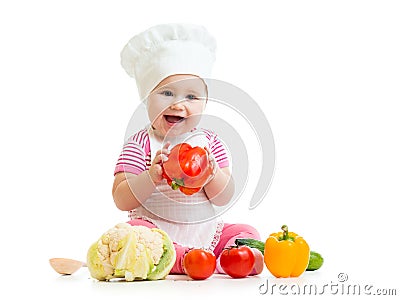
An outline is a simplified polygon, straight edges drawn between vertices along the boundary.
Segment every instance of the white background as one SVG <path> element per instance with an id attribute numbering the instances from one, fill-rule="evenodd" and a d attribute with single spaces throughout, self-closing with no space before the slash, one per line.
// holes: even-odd
<path id="1" fill-rule="evenodd" d="M 0 118 L 2 144 L 0 148 L 1 184 L 0 193 L 2 234 L 1 243 L 2 273 L 2 293 L 11 292 L 13 296 L 57 296 L 61 298 L 122 295 L 136 295 L 135 287 L 96 285 L 85 272 L 68 278 L 58 276 L 48 265 L 50 257 L 68 257 L 85 260 L 87 247 L 108 228 L 127 219 L 127 214 L 115 208 L 111 195 L 114 166 L 119 155 L 130 116 L 139 104 L 135 83 L 120 66 L 119 53 L 130 37 L 158 23 L 187 22 L 202 24 L 217 38 L 218 46 L 214 77 L 231 83 L 248 92 L 263 110 L 273 131 L 276 147 L 276 167 L 273 181 L 265 200 L 254 210 L 247 210 L 247 204 L 259 172 L 257 149 L 252 146 L 250 183 L 241 200 L 223 217 L 230 222 L 246 222 L 256 227 L 264 239 L 285 223 L 294 231 L 304 236 L 313 250 L 321 252 L 326 261 L 320 272 L 303 276 L 310 282 L 335 282 L 340 271 L 348 274 L 349 280 L 361 284 L 368 283 L 380 288 L 399 288 L 397 279 L 399 269 L 398 214 L 400 167 L 400 105 L 400 4 L 396 1 L 196 1 L 37 1 L 1 1 L 0 8 Z M 194 294 L 206 297 L 214 293 L 231 293 L 226 280 L 219 285 L 217 278 L 187 286 Z M 155 283 L 138 286 L 137 292 L 177 293 L 177 289 Z M 258 294 L 259 282 L 272 277 L 266 270 L 258 280 L 246 285 L 239 291 L 247 296 Z"/>

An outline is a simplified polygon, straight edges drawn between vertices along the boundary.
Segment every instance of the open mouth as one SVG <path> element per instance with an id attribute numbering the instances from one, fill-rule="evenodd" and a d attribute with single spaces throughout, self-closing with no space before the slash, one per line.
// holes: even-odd
<path id="1" fill-rule="evenodd" d="M 185 118 L 183 117 L 171 115 L 164 115 L 165 120 L 169 123 L 172 124 L 174 124 L 182 122 Z"/>

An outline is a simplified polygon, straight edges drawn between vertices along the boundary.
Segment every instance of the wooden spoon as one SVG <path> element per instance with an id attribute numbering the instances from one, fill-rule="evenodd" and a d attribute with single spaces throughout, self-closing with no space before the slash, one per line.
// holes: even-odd
<path id="1" fill-rule="evenodd" d="M 71 259 L 65 258 L 51 258 L 53 259 L 49 259 L 50 264 L 55 271 L 60 274 L 67 275 L 71 275 L 82 267 L 87 267 L 86 263 L 79 261 Z"/>

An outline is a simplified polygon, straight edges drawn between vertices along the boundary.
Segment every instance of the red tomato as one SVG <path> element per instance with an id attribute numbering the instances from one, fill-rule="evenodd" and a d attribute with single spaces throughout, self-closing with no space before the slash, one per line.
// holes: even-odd
<path id="1" fill-rule="evenodd" d="M 187 275 L 193 279 L 198 280 L 203 280 L 209 277 L 214 273 L 216 266 L 216 260 L 215 256 L 212 252 L 201 249 L 192 249 L 185 255 L 183 263 L 185 271 L 186 271 Z"/>
<path id="2" fill-rule="evenodd" d="M 255 258 L 253 253 L 251 249 L 247 246 L 240 246 L 238 247 L 233 247 L 223 250 L 220 257 L 220 264 L 225 273 L 234 278 L 242 278 L 248 276 L 253 269 L 255 264 Z"/>

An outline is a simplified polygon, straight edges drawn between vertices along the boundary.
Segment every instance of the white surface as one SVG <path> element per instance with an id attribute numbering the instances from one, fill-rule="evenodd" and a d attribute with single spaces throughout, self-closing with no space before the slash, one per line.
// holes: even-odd
<path id="1" fill-rule="evenodd" d="M 111 297 L 136 297 L 145 296 L 151 299 L 158 297 L 170 299 L 174 297 L 196 299 L 202 299 L 211 296 L 236 299 L 246 297 L 252 299 L 260 297 L 277 296 L 291 297 L 308 296 L 316 296 L 334 297 L 360 295 L 374 296 L 384 293 L 393 293 L 395 288 L 398 296 L 399 290 L 394 279 L 387 278 L 375 279 L 355 273 L 334 273 L 335 267 L 331 264 L 326 264 L 323 269 L 313 272 L 306 272 L 301 277 L 280 279 L 275 278 L 265 269 L 261 275 L 232 280 L 228 275 L 216 274 L 205 280 L 195 281 L 184 275 L 168 275 L 165 280 L 155 281 L 144 281 L 126 282 L 122 281 L 102 282 L 91 279 L 87 269 L 83 268 L 71 276 L 60 276 L 53 274 L 47 274 L 39 278 L 35 278 L 24 283 L 25 288 L 31 292 L 40 292 L 40 295 L 52 297 L 56 295 L 60 299 L 70 299 L 76 297 L 80 299 L 88 298 L 107 299 Z"/>
<path id="2" fill-rule="evenodd" d="M 201 23 L 214 33 L 218 42 L 217 62 L 214 75 L 247 91 L 259 104 L 268 118 L 275 138 L 277 159 L 274 179 L 267 197 L 254 211 L 246 210 L 258 169 L 253 167 L 248 189 L 240 202 L 224 216 L 228 222 L 245 222 L 254 225 L 265 238 L 286 222 L 291 230 L 303 235 L 313 249 L 323 254 L 327 263 L 318 273 L 308 274 L 300 279 L 317 283 L 335 281 L 342 271 L 358 284 L 369 283 L 377 287 L 398 289 L 399 245 L 396 235 L 399 224 L 397 204 L 400 198 L 399 181 L 400 159 L 399 119 L 400 79 L 399 3 L 395 1 L 291 1 L 269 2 L 263 7 L 245 2 L 201 1 L 188 6 L 176 1 L 154 1 L 136 4 L 132 1 L 38 1 L 0 2 L 0 54 L 0 120 L 2 142 L 0 160 L 2 179 L 0 191 L 2 236 L 1 253 L 3 269 L 1 273 L 2 292 L 15 298 L 43 296 L 55 298 L 109 298 L 115 295 L 160 294 L 165 296 L 176 293 L 191 297 L 225 293 L 231 297 L 256 295 L 261 282 L 270 275 L 242 280 L 223 280 L 219 276 L 203 282 L 174 281 L 106 284 L 93 282 L 84 269 L 72 277 L 60 277 L 49 268 L 48 259 L 52 257 L 68 257 L 84 260 L 89 245 L 115 223 L 126 220 L 126 214 L 115 209 L 111 195 L 113 170 L 120 151 L 129 118 L 138 104 L 136 86 L 119 65 L 119 52 L 132 35 L 157 23 L 182 21 Z M 257 156 L 252 156 L 251 165 L 257 166 Z"/>

